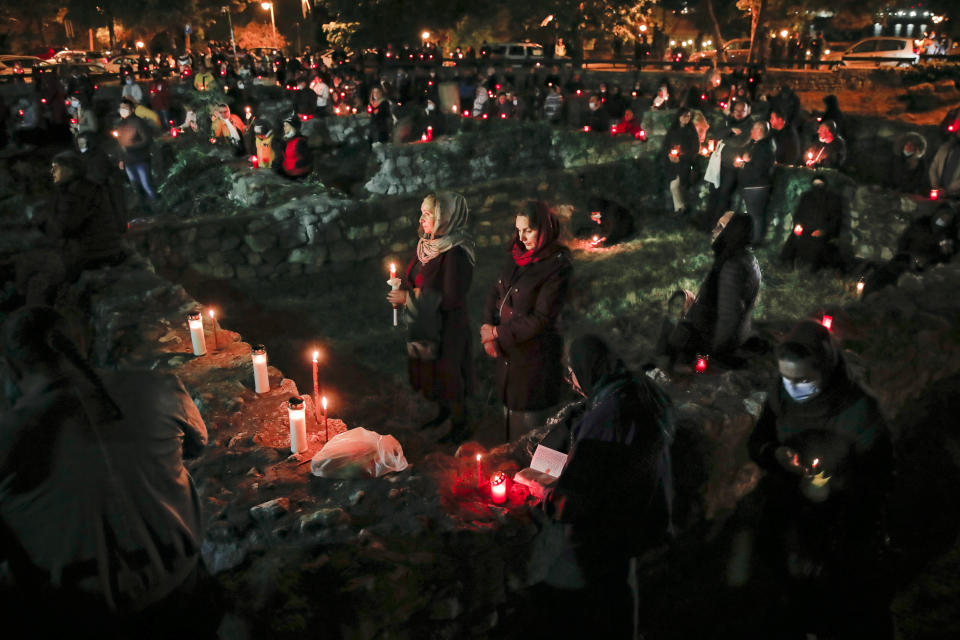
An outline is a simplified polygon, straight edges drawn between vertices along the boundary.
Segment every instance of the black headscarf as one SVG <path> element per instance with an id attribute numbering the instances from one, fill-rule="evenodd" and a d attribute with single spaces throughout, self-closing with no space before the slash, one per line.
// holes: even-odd
<path id="1" fill-rule="evenodd" d="M 750 247 L 753 229 L 753 222 L 751 217 L 743 214 L 736 214 L 730 220 L 727 225 L 714 242 L 712 247 L 715 255 L 715 267 L 721 266 L 724 261 L 729 258 L 745 251 Z"/>
<path id="2" fill-rule="evenodd" d="M 614 378 L 625 373 L 625 368 L 622 362 L 612 352 L 607 344 L 600 337 L 590 334 L 576 338 L 567 348 L 569 366 L 575 375 L 583 393 L 589 397 Z"/>

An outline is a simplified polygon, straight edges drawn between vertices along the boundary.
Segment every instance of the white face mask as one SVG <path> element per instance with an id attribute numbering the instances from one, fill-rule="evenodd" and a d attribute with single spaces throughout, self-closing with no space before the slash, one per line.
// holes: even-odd
<path id="1" fill-rule="evenodd" d="M 119 112 L 120 116 L 123 118 L 130 116 L 131 112 L 129 109 L 120 109 Z"/>
<path id="2" fill-rule="evenodd" d="M 126 84 L 131 85 L 129 84 L 133 84 L 133 80 L 132 78 L 128 76 L 126 79 Z"/>
<path id="3" fill-rule="evenodd" d="M 797 402 L 804 402 L 817 396 L 821 391 L 815 382 L 802 382 L 794 383 L 781 375 L 784 388 L 792 399 Z"/>

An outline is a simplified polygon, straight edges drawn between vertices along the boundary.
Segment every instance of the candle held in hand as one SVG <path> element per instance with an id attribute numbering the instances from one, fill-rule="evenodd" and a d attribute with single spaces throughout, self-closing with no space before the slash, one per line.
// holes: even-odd
<path id="1" fill-rule="evenodd" d="M 291 451 L 295 454 L 306 451 L 308 447 L 307 442 L 306 427 L 305 406 L 303 398 L 299 396 L 295 396 L 290 398 L 287 403 L 291 438 Z"/>
<path id="2" fill-rule="evenodd" d="M 196 356 L 201 356 L 207 353 L 203 330 L 202 315 L 198 313 L 188 315 L 188 324 L 191 335 L 193 354 Z"/>
<path id="3" fill-rule="evenodd" d="M 256 345 L 252 352 L 252 358 L 254 375 L 255 393 L 264 393 L 269 391 L 269 381 L 267 369 L 267 355 L 264 345 Z"/>

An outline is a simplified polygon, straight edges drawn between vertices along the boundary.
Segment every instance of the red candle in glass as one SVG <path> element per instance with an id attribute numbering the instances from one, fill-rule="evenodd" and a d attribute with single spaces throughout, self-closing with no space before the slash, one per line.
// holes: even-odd
<path id="1" fill-rule="evenodd" d="M 501 504 L 506 501 L 507 491 L 507 477 L 505 473 L 501 471 L 499 471 L 492 475 L 490 481 L 491 491 L 491 495 L 494 503 Z"/>

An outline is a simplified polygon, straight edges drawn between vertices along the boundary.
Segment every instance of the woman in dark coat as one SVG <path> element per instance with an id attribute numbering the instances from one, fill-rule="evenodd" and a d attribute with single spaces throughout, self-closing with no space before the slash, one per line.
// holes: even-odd
<path id="1" fill-rule="evenodd" d="M 848 375 L 842 354 L 828 330 L 817 322 L 810 320 L 799 323 L 777 349 L 779 374 L 748 443 L 749 455 L 766 473 L 757 490 L 764 505 L 758 542 L 772 567 L 779 572 L 790 593 L 790 615 L 778 618 L 777 623 L 797 624 L 796 631 L 840 637 L 889 638 L 889 603 L 884 603 L 877 581 L 878 554 L 883 537 L 881 518 L 884 499 L 892 478 L 892 450 L 888 430 L 875 400 Z M 780 637 L 781 629 L 771 629 L 770 637 Z"/>
<path id="2" fill-rule="evenodd" d="M 769 200 L 775 156 L 775 147 L 772 139 L 769 135 L 769 125 L 765 120 L 754 121 L 750 131 L 750 140 L 735 160 L 735 166 L 739 168 L 738 185 L 748 214 L 753 221 L 752 245 L 759 246 L 762 242 L 766 233 L 767 221 L 766 207 Z"/>
<path id="3" fill-rule="evenodd" d="M 481 337 L 486 353 L 497 361 L 495 379 L 498 397 L 506 408 L 506 433 L 508 441 L 543 421 L 549 412 L 559 401 L 563 378 L 562 359 L 563 341 L 560 329 L 561 312 L 566 300 L 572 273 L 572 263 L 569 249 L 559 243 L 560 222 L 545 203 L 530 201 L 516 215 L 516 229 L 511 248 L 511 253 L 486 301 Z"/>
<path id="4" fill-rule="evenodd" d="M 438 416 L 421 426 L 425 428 L 438 426 L 450 417 L 452 428 L 440 441 L 460 443 L 472 434 L 466 416 L 465 398 L 473 383 L 471 344 L 467 298 L 476 259 L 474 241 L 468 232 L 469 212 L 463 195 L 442 192 L 426 196 L 421 206 L 420 237 L 415 256 L 408 265 L 399 289 L 389 293 L 386 300 L 395 305 L 405 305 L 410 332 L 408 346 L 408 369 L 411 386 L 439 405 Z"/>
<path id="5" fill-rule="evenodd" d="M 780 259 L 789 265 L 794 267 L 803 266 L 813 271 L 840 265 L 840 251 L 837 243 L 843 226 L 843 202 L 841 194 L 828 187 L 824 175 L 816 175 L 813 179 L 811 188 L 802 195 L 798 203 L 793 219 L 792 231 L 781 250 Z"/>
<path id="6" fill-rule="evenodd" d="M 674 214 L 682 214 L 686 212 L 685 194 L 690 182 L 694 163 L 699 153 L 700 141 L 699 135 L 693 123 L 692 113 L 690 109 L 683 108 L 678 110 L 676 118 L 673 124 L 666 134 L 660 156 L 663 164 L 665 176 L 672 199 L 673 209 Z"/>
<path id="7" fill-rule="evenodd" d="M 665 542 L 671 534 L 672 471 L 669 447 L 675 430 L 675 415 L 670 397 L 646 376 L 634 376 L 601 338 L 587 334 L 571 342 L 567 356 L 571 386 L 584 397 L 585 413 L 572 425 L 565 449 L 569 458 L 554 488 L 544 495 L 543 510 L 565 529 L 563 549 L 544 581 L 552 590 L 552 606 L 545 608 L 560 633 L 542 636 L 570 637 L 633 638 L 633 606 L 627 581 L 629 559 Z"/>
<path id="8" fill-rule="evenodd" d="M 666 347 L 671 366 L 676 362 L 691 363 L 697 355 L 707 355 L 727 366 L 740 366 L 744 360 L 736 353 L 749 337 L 752 331 L 751 315 L 761 284 L 760 268 L 751 248 L 752 222 L 749 217 L 728 212 L 718 222 L 713 234 L 714 263 L 689 310 L 668 337 Z"/>

